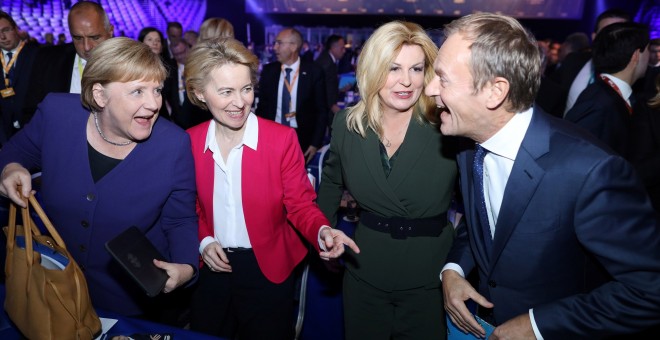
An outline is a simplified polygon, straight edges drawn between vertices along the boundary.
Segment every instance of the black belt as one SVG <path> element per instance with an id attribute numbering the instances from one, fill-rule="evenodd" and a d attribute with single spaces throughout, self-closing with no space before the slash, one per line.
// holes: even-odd
<path id="1" fill-rule="evenodd" d="M 371 229 L 377 231 L 390 234 L 393 239 L 406 239 L 407 237 L 426 236 L 436 237 L 440 235 L 447 224 L 447 213 L 436 216 L 427 218 L 409 219 L 401 217 L 382 217 L 367 211 L 360 212 L 360 222 Z"/>
<path id="2" fill-rule="evenodd" d="M 228 248 L 223 248 L 223 251 L 232 253 L 237 252 L 252 252 L 253 250 L 252 248 L 236 247 L 226 247 Z"/>

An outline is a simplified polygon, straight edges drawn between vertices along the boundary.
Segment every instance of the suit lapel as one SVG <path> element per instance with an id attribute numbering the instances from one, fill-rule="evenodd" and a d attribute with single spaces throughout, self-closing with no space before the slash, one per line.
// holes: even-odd
<path id="1" fill-rule="evenodd" d="M 377 185 L 391 202 L 401 209 L 401 214 L 407 214 L 407 210 L 395 193 L 387 179 L 384 172 L 380 156 L 380 152 L 379 139 L 373 130 L 367 129 L 366 142 L 361 143 L 362 153 L 368 169 Z"/>
<path id="2" fill-rule="evenodd" d="M 387 179 L 392 188 L 396 188 L 403 182 L 410 172 L 411 168 L 417 166 L 420 157 L 432 138 L 440 138 L 439 134 L 434 133 L 429 129 L 423 126 L 413 117 L 410 122 L 403 142 L 401 146 L 394 166 L 388 178 Z M 440 154 L 440 149 L 437 153 Z"/>
<path id="3" fill-rule="evenodd" d="M 493 251 L 491 258 L 494 267 L 511 235 L 527 208 L 533 196 L 545 173 L 535 160 L 549 151 L 550 132 L 542 112 L 535 107 L 531 122 L 519 150 L 506 186 L 495 230 L 495 236 L 493 240 Z"/>

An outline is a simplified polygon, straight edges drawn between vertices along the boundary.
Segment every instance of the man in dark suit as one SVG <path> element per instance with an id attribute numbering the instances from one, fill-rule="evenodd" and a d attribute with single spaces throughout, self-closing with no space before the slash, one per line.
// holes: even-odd
<path id="1" fill-rule="evenodd" d="M 298 139 L 305 156 L 307 162 L 313 158 L 316 152 L 322 145 L 327 125 L 327 114 L 328 110 L 326 98 L 325 79 L 321 67 L 313 62 L 303 61 L 299 58 L 299 52 L 302 45 L 302 37 L 299 31 L 292 28 L 284 28 L 277 36 L 274 47 L 277 60 L 264 66 L 259 81 L 259 102 L 255 113 L 259 116 L 269 119 L 296 129 Z M 285 105 L 282 101 L 288 101 L 290 105 Z"/>
<path id="2" fill-rule="evenodd" d="M 591 60 L 591 52 L 589 48 L 568 53 L 554 72 L 548 77 L 543 78 L 536 103 L 547 112 L 559 117 L 563 117 L 566 113 L 574 104 L 580 94 L 593 79 L 593 68 Z M 610 9 L 601 13 L 597 18 L 591 37 L 592 41 L 600 30 L 610 24 L 618 22 L 626 22 L 631 20 L 630 15 L 624 11 L 619 9 Z"/>
<path id="3" fill-rule="evenodd" d="M 595 79 L 593 65 L 590 53 L 582 52 L 577 52 L 576 55 L 569 55 L 564 63 L 561 78 L 562 86 L 567 90 L 561 99 L 566 101 L 563 114 L 564 116 L 574 105 L 582 91 Z M 621 22 L 631 22 L 630 14 L 623 10 L 615 8 L 604 11 L 597 17 L 595 26 L 591 37 L 593 41 L 602 29 L 611 24 Z"/>
<path id="4" fill-rule="evenodd" d="M 645 75 L 649 57 L 649 31 L 646 25 L 636 23 L 627 22 L 613 24 L 604 28 L 596 37 L 593 44 L 592 59 L 596 76 L 595 80 L 581 93 L 572 109 L 566 113 L 565 119 L 575 123 L 585 129 L 604 142 L 623 157 L 628 158 L 630 133 L 632 117 L 633 84 Z"/>
<path id="5" fill-rule="evenodd" d="M 21 41 L 18 35 L 18 28 L 15 21 L 8 13 L 0 11 L 0 43 L 3 71 L 0 80 L 0 110 L 2 114 L 2 125 L 0 128 L 0 146 L 6 142 L 17 130 L 21 128 L 24 121 L 23 116 L 23 109 L 24 105 L 33 64 L 38 49 L 37 45 L 26 41 Z"/>
<path id="6" fill-rule="evenodd" d="M 478 304 L 478 313 L 496 326 L 493 336 L 499 339 L 549 339 L 602 338 L 641 331 L 660 322 L 660 232 L 648 198 L 632 166 L 586 132 L 563 120 L 552 117 L 532 106 L 541 77 L 540 59 L 536 41 L 519 22 L 509 17 L 486 13 L 462 17 L 445 27 L 446 38 L 434 64 L 437 75 L 426 89 L 426 94 L 434 96 L 441 111 L 441 130 L 444 134 L 468 137 L 475 142 L 457 155 L 467 226 L 458 228 L 458 235 L 441 275 L 447 312 L 459 328 L 481 336 L 486 335 L 464 303 L 470 299 Z M 475 268 L 479 276 L 478 292 L 464 277 Z"/>
<path id="7" fill-rule="evenodd" d="M 339 100 L 339 88 L 338 67 L 338 63 L 344 55 L 346 50 L 344 39 L 338 35 L 331 35 L 326 40 L 324 50 L 315 61 L 323 68 L 326 82 L 326 98 L 330 109 L 329 116 L 329 123 L 331 124 L 334 116 L 341 108 L 336 104 Z"/>
<path id="8" fill-rule="evenodd" d="M 167 92 L 163 93 L 163 98 L 170 111 L 169 116 L 163 115 L 162 117 L 172 121 L 184 129 L 186 129 L 213 118 L 209 111 L 202 109 L 191 103 L 187 95 L 186 86 L 184 76 L 185 63 L 190 47 L 185 40 L 179 39 L 170 46 L 174 57 L 169 66 L 170 71 L 166 80 L 164 88 Z"/>
<path id="9" fill-rule="evenodd" d="M 43 100 L 48 93 L 57 92 L 80 93 L 82 73 L 92 50 L 100 43 L 112 37 L 114 28 L 110 23 L 107 15 L 103 8 L 97 3 L 89 1 L 80 1 L 71 7 L 68 17 L 69 30 L 73 41 L 72 43 L 41 48 L 36 57 L 31 79 L 28 97 L 26 101 L 26 113 L 30 118 L 36 109 L 37 105 Z"/>

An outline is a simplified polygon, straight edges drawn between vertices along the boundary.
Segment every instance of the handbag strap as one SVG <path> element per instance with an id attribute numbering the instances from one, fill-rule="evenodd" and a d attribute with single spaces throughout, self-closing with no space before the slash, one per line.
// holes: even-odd
<path id="1" fill-rule="evenodd" d="M 30 204 L 34 209 L 37 214 L 44 224 L 50 235 L 59 247 L 66 249 L 66 246 L 63 240 L 47 216 L 35 197 L 31 194 L 28 198 Z M 33 220 L 31 226 L 33 230 L 36 229 Z"/>
<path id="2" fill-rule="evenodd" d="M 59 247 L 66 250 L 66 246 L 63 240 L 41 207 L 34 195 L 30 194 L 26 201 L 26 207 L 21 209 L 23 224 L 23 231 L 25 242 L 26 258 L 29 272 L 31 270 L 34 259 L 33 244 L 33 235 L 42 235 L 31 217 L 29 211 L 31 205 L 44 224 L 51 237 Z M 16 218 L 17 216 L 17 206 L 13 201 L 10 205 L 7 238 L 7 257 L 5 267 L 5 276 L 11 275 L 11 264 L 13 260 L 13 254 L 15 246 L 15 240 L 17 232 Z"/>

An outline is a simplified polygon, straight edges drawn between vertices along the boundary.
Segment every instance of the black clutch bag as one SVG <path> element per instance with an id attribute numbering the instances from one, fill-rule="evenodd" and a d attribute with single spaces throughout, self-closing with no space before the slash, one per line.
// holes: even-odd
<path id="1" fill-rule="evenodd" d="M 153 259 L 164 260 L 164 258 L 150 241 L 146 238 L 144 234 L 135 227 L 130 227 L 116 237 L 105 244 L 107 250 L 121 265 L 140 286 L 145 291 L 148 296 L 153 297 L 159 294 L 165 286 L 166 282 L 169 277 L 163 269 L 156 267 L 153 263 Z"/>

